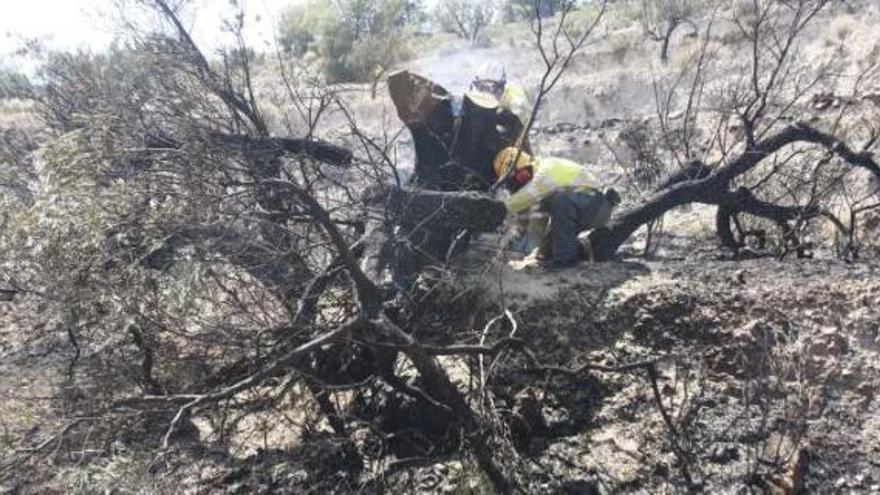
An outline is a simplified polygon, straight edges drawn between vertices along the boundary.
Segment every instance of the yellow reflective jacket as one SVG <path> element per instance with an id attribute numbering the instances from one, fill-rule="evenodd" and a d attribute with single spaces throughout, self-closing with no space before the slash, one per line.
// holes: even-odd
<path id="1" fill-rule="evenodd" d="M 594 177 L 586 168 L 571 160 L 553 157 L 536 157 L 533 162 L 533 179 L 505 201 L 505 205 L 509 213 L 519 213 L 526 210 L 554 192 L 563 191 L 584 192 L 594 188 Z"/>
<path id="2" fill-rule="evenodd" d="M 521 85 L 507 83 L 499 100 L 499 107 L 512 113 L 518 118 L 523 126 L 525 126 L 530 113 L 530 105 L 527 93 Z"/>

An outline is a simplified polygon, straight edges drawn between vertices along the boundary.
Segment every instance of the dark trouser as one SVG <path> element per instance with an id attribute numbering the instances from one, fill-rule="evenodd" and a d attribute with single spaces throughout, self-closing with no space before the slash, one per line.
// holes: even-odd
<path id="1" fill-rule="evenodd" d="M 572 192 L 560 191 L 542 200 L 542 208 L 550 215 L 550 225 L 542 247 L 543 253 L 550 264 L 563 265 L 574 264 L 582 258 L 582 248 L 577 238 L 579 232 L 598 227 L 606 223 L 610 214 L 610 208 L 602 193 L 598 191 L 584 192 Z"/>

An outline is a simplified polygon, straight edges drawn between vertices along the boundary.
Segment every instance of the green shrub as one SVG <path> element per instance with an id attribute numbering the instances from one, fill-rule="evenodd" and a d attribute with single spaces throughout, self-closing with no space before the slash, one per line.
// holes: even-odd
<path id="1" fill-rule="evenodd" d="M 637 45 L 638 41 L 631 31 L 622 31 L 611 34 L 608 39 L 609 54 L 611 55 L 612 59 L 618 63 L 623 63 L 636 45 Z"/>
<path id="2" fill-rule="evenodd" d="M 27 76 L 19 72 L 0 66 L 0 99 L 23 98 L 27 98 L 31 88 L 30 82 Z"/>
<path id="3" fill-rule="evenodd" d="M 415 26 L 425 18 L 420 2 L 411 0 L 341 0 L 333 3 L 322 0 L 311 0 L 310 2 L 289 7 L 282 15 L 280 29 L 280 42 L 283 49 L 293 55 L 300 57 L 313 52 L 319 59 L 328 82 L 349 82 L 373 80 L 395 64 L 410 57 L 409 42 Z"/>
<path id="4" fill-rule="evenodd" d="M 298 56 L 305 55 L 309 50 L 316 51 L 316 44 L 320 35 L 332 27 L 335 22 L 335 6 L 329 2 L 317 0 L 313 0 L 307 3 L 295 4 L 287 8 L 281 15 L 279 41 L 283 50 Z"/>
<path id="5" fill-rule="evenodd" d="M 489 0 L 438 0 L 433 11 L 433 22 L 442 30 L 456 35 L 473 43 L 477 42 L 479 36 L 483 29 L 495 21 L 497 12 L 497 2 Z"/>
<path id="6" fill-rule="evenodd" d="M 516 22 L 530 19 L 534 16 L 535 8 L 535 4 L 534 0 L 508 0 L 504 3 L 503 10 L 504 20 L 508 22 Z M 549 17 L 554 15 L 561 10 L 565 0 L 539 0 L 538 9 L 542 17 Z"/>

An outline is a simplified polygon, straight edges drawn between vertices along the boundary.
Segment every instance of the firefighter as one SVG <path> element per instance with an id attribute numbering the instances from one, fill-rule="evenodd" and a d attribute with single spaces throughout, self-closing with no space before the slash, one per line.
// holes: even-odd
<path id="1" fill-rule="evenodd" d="M 534 157 L 514 147 L 508 147 L 498 153 L 493 164 L 497 180 L 513 192 L 504 202 L 509 214 L 519 214 L 538 204 L 549 217 L 549 225 L 545 230 L 539 251 L 539 257 L 547 269 L 558 269 L 572 266 L 582 260 L 584 250 L 577 237 L 580 232 L 604 226 L 609 221 L 613 208 L 620 203 L 620 196 L 611 187 L 604 192 L 595 188 L 595 179 L 587 169 L 576 162 L 556 157 Z"/>
<path id="2" fill-rule="evenodd" d="M 479 68 L 470 86 L 470 91 L 491 95 L 498 103 L 499 112 L 507 112 L 518 118 L 521 128 L 526 125 L 530 111 L 530 106 L 528 96 L 523 86 L 507 82 L 506 70 L 502 65 L 496 62 L 489 62 Z"/>

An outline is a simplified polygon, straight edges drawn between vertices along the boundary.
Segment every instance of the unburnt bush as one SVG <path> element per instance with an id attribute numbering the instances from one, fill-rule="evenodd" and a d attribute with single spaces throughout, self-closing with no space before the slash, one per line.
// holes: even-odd
<path id="1" fill-rule="evenodd" d="M 421 4 L 410 0 L 345 0 L 340 2 L 312 1 L 291 6 L 282 15 L 279 27 L 279 37 L 283 50 L 300 57 L 312 54 L 323 69 L 328 82 L 374 81 L 397 63 L 407 59 L 412 55 L 410 44 L 413 31 L 423 19 Z"/>

